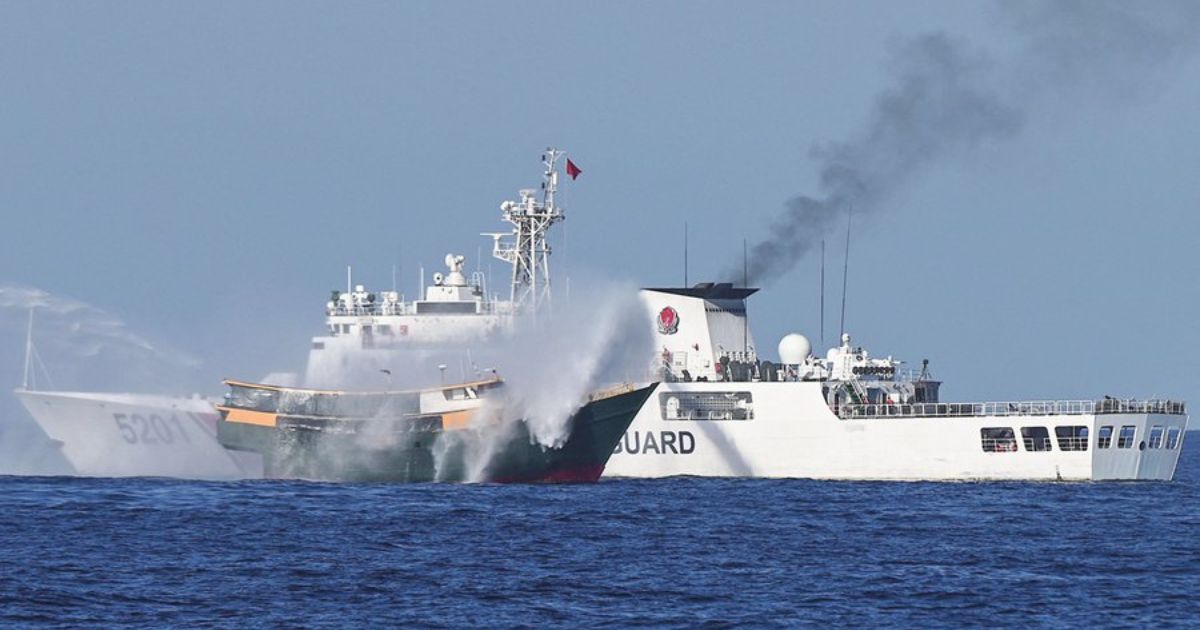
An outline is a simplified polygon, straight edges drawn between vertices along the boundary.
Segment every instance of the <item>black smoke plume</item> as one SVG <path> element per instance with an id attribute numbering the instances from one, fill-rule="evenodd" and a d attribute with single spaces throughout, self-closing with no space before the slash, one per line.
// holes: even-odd
<path id="1" fill-rule="evenodd" d="M 1200 46 L 1200 1 L 1123 2 L 1099 0 L 1053 2 L 1007 2 L 994 6 L 999 22 L 1012 30 L 1018 46 L 1015 54 L 1000 61 L 963 40 L 944 33 L 925 34 L 893 45 L 889 65 L 892 82 L 877 95 L 867 123 L 856 138 L 812 149 L 819 171 L 819 195 L 800 195 L 788 200 L 782 213 L 771 222 L 767 238 L 752 245 L 748 270 L 750 283 L 763 284 L 789 270 L 851 212 L 866 217 L 886 205 L 895 192 L 923 169 L 987 143 L 1014 137 L 1047 98 L 1065 99 L 1074 108 L 1099 97 L 1132 101 L 1167 80 L 1168 72 Z M 741 264 L 726 270 L 727 278 L 742 278 Z"/>

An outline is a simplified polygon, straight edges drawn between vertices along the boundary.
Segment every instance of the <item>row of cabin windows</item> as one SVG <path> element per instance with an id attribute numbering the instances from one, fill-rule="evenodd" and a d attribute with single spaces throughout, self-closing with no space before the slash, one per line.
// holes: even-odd
<path id="1" fill-rule="evenodd" d="M 1015 452 L 1019 450 L 1014 430 L 1010 427 L 993 427 L 989 428 L 981 428 L 981 444 L 984 452 Z M 1086 451 L 1088 447 L 1088 427 L 1083 425 L 1055 426 L 1055 435 L 1060 451 Z M 1025 451 L 1052 451 L 1052 441 L 1048 430 L 1045 426 L 1021 427 L 1021 436 Z"/>
<path id="2" fill-rule="evenodd" d="M 1012 427 L 981 428 L 981 445 L 984 452 L 1017 452 L 1019 447 Z M 1083 425 L 1055 426 L 1055 440 L 1060 451 L 1088 451 L 1089 438 L 1088 427 Z M 1021 427 L 1021 435 L 1025 451 L 1052 451 L 1052 441 L 1046 426 Z M 1178 447 L 1182 431 L 1178 426 L 1166 429 L 1161 425 L 1155 425 L 1151 429 L 1147 447 L 1153 449 L 1174 449 Z M 1122 425 L 1117 436 L 1117 448 L 1128 449 L 1134 446 L 1136 434 L 1136 425 Z M 1114 428 L 1111 424 L 1099 427 L 1096 448 L 1106 449 L 1111 447 Z"/>
<path id="3" fill-rule="evenodd" d="M 1150 430 L 1148 439 L 1146 444 L 1139 448 L 1163 449 L 1176 449 L 1179 445 L 1182 429 L 1178 427 L 1165 428 L 1161 425 L 1153 425 Z M 1117 442 L 1117 448 L 1125 449 L 1132 448 L 1135 442 L 1136 434 L 1136 427 L 1132 425 L 1122 425 L 1118 433 Z M 1099 427 L 1097 448 L 1104 449 L 1111 447 L 1114 427 L 1109 425 Z"/>
<path id="4" fill-rule="evenodd" d="M 366 324 L 361 326 L 361 331 L 364 336 L 368 336 L 374 333 L 385 335 L 393 335 L 393 330 L 391 325 L 381 324 L 372 325 Z M 337 334 L 339 331 L 343 334 L 350 334 L 353 329 L 351 324 L 330 324 L 331 333 Z"/>

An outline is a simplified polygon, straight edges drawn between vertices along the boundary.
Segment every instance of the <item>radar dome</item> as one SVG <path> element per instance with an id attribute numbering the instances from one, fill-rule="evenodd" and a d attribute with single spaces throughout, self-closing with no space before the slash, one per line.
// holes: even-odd
<path id="1" fill-rule="evenodd" d="M 792 333 L 783 337 L 778 346 L 778 351 L 780 359 L 782 363 L 791 365 L 804 363 L 810 355 L 811 349 L 811 345 L 808 339 L 800 334 Z"/>

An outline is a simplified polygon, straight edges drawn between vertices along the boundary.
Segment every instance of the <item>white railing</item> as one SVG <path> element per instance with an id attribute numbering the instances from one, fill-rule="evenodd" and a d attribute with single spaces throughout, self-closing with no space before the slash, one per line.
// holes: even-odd
<path id="1" fill-rule="evenodd" d="M 1064 451 L 1086 451 L 1088 444 L 1088 437 L 1060 437 L 1057 438 L 1059 450 Z"/>
<path id="2" fill-rule="evenodd" d="M 413 314 L 414 308 L 408 303 L 403 302 L 391 303 L 373 303 L 358 305 L 345 305 L 339 302 L 334 307 L 326 309 L 326 316 L 371 316 L 404 315 Z"/>
<path id="3" fill-rule="evenodd" d="M 1017 440 L 1011 437 L 1009 438 L 982 438 L 982 448 L 984 452 L 1018 452 Z"/>
<path id="4" fill-rule="evenodd" d="M 922 369 L 906 368 L 904 369 L 897 369 L 895 376 L 895 381 L 902 382 L 916 382 L 926 380 L 928 376 Z M 937 379 L 928 379 L 932 381 Z"/>
<path id="5" fill-rule="evenodd" d="M 378 302 L 374 303 L 347 306 L 340 303 L 331 308 L 326 308 L 326 316 L 384 316 L 413 315 L 417 314 L 415 302 Z M 495 314 L 504 315 L 511 314 L 513 310 L 508 302 L 489 299 L 480 300 L 478 314 Z M 476 314 L 475 310 L 465 314 Z M 463 314 L 465 313 L 449 313 L 453 314 Z"/>
<path id="6" fill-rule="evenodd" d="M 844 404 L 833 407 L 834 412 L 842 419 L 898 417 L 959 417 L 1118 414 L 1158 414 L 1181 415 L 1186 413 L 1185 403 L 1180 401 L 1162 400 L 1128 400 L 1106 399 L 1101 400 L 1047 401 L 1018 401 L 963 403 L 868 404 Z"/>
<path id="7" fill-rule="evenodd" d="M 1052 451 L 1052 443 L 1050 437 L 1040 438 L 1035 438 L 1025 437 L 1023 439 L 1026 451 Z"/>

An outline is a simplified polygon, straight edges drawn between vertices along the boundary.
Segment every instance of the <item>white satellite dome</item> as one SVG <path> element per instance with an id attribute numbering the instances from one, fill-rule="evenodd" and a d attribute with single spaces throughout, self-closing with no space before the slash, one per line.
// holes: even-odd
<path id="1" fill-rule="evenodd" d="M 788 365 L 802 364 L 806 361 L 811 352 L 811 345 L 808 339 L 803 335 L 796 333 L 790 333 L 782 338 L 778 346 L 778 351 L 781 362 Z"/>

